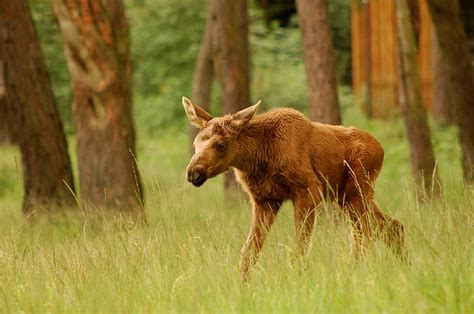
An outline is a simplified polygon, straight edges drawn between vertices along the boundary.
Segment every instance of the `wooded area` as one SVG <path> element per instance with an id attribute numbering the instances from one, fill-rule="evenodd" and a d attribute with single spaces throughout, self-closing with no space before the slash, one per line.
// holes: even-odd
<path id="1" fill-rule="evenodd" d="M 319 0 L 315 1 L 307 0 L 298 0 L 297 5 L 302 36 L 303 48 L 303 57 L 305 65 L 308 84 L 308 98 L 309 116 L 313 120 L 329 124 L 341 124 L 340 108 L 338 100 L 334 53 L 332 38 L 329 21 L 328 5 L 326 0 Z"/>
<path id="2" fill-rule="evenodd" d="M 352 58 L 353 64 L 352 73 L 354 97 L 368 117 L 389 118 L 397 114 L 398 103 L 406 118 L 407 108 L 407 98 L 405 94 L 407 89 L 413 88 L 411 99 L 433 113 L 436 118 L 445 123 L 456 123 L 460 129 L 460 141 L 463 153 L 464 177 L 467 182 L 472 182 L 472 166 L 466 166 L 472 159 L 471 144 L 465 143 L 474 138 L 473 129 L 466 121 L 472 121 L 474 105 L 463 99 L 463 95 L 472 94 L 472 59 L 469 52 L 468 41 L 461 24 L 460 5 L 458 1 L 453 4 L 446 1 L 408 0 L 406 13 L 412 30 L 400 29 L 403 25 L 399 19 L 400 9 L 394 1 L 352 1 Z M 417 133 L 426 140 L 410 140 L 413 145 L 411 152 L 414 175 L 420 169 L 421 159 L 428 158 L 423 163 L 427 173 L 432 173 L 434 168 L 434 157 L 429 142 L 429 132 L 424 111 L 421 107 L 416 112 L 420 120 L 416 123 L 408 123 L 412 126 L 407 132 L 408 138 L 413 137 Z M 418 60 L 412 60 L 405 70 L 412 71 L 411 75 L 403 72 L 403 65 L 397 64 L 397 54 L 416 54 Z M 409 53 L 401 47 L 400 34 L 413 33 L 415 42 Z M 414 80 L 407 85 L 403 82 L 405 75 Z M 465 4 L 467 17 L 473 9 Z M 451 58 L 454 53 L 459 63 Z M 414 159 L 419 156 L 418 166 Z M 443 21 L 448 21 L 449 25 L 443 25 Z"/>
<path id="3" fill-rule="evenodd" d="M 474 177 L 474 0 L 203 0 L 0 0 L 0 309 L 6 312 L 165 313 L 223 312 L 366 313 L 470 313 L 474 310 L 472 265 Z"/>
<path id="4" fill-rule="evenodd" d="M 352 1 L 351 11 L 352 17 L 352 82 L 355 96 L 360 106 L 368 116 L 382 118 L 389 118 L 397 113 L 398 96 L 397 51 L 397 33 L 396 10 L 395 1 L 372 0 L 370 1 Z M 439 46 L 427 0 L 409 0 L 409 6 L 412 11 L 411 18 L 415 34 L 423 104 L 439 119 L 446 122 L 454 123 L 452 105 L 446 91 L 442 91 L 449 83 L 443 70 L 443 59 L 439 51 Z M 465 8 L 464 14 L 468 16 L 474 12 L 473 8 L 464 3 Z M 466 21 L 466 27 L 471 24 Z"/>
<path id="5" fill-rule="evenodd" d="M 372 0 L 351 2 L 352 62 L 352 79 L 354 98 L 367 116 L 387 118 L 395 116 L 399 104 L 405 121 L 414 178 L 428 190 L 432 189 L 432 179 L 438 182 L 426 111 L 432 112 L 440 121 L 459 124 L 465 181 L 471 182 L 473 163 L 472 92 L 472 68 L 467 39 L 459 18 L 460 6 L 449 6 L 446 1 L 409 0 L 405 10 L 403 2 Z M 72 113 L 77 143 L 78 177 L 82 201 L 94 208 L 109 208 L 139 216 L 143 215 L 144 194 L 137 162 L 132 104 L 132 75 L 129 27 L 125 8 L 121 2 L 70 3 L 62 0 L 51 0 L 51 7 L 63 42 L 65 58 L 71 75 Z M 25 178 L 25 210 L 29 212 L 38 198 L 60 204 L 64 199 L 71 206 L 75 189 L 64 135 L 27 3 L 16 6 L 4 4 L 2 8 L 2 27 L 5 37 L 2 52 L 2 142 L 12 141 L 21 147 Z M 192 88 L 193 99 L 204 108 L 210 108 L 214 76 L 220 85 L 219 97 L 222 101 L 222 114 L 235 112 L 250 105 L 251 57 L 249 50 L 248 4 L 246 0 L 225 1 L 213 0 L 207 4 L 200 46 L 197 51 Z M 335 53 L 328 1 L 257 1 L 265 17 L 266 28 L 272 28 L 272 20 L 278 20 L 281 27 L 290 28 L 297 12 L 301 34 L 301 48 L 306 74 L 309 117 L 316 121 L 333 124 L 341 124 L 341 108 L 337 93 L 337 74 Z M 225 182 L 226 190 L 232 192 L 237 188 L 232 173 L 228 172 Z M 38 101 L 42 107 L 28 107 L 31 101 Z M 25 43 L 38 43 L 31 49 L 25 48 Z M 26 96 L 31 93 L 39 94 L 34 100 Z M 23 68 L 29 64 L 37 64 L 31 68 Z M 48 152 L 41 153 L 48 146 Z M 46 173 L 36 173 L 40 169 Z"/>
<path id="6" fill-rule="evenodd" d="M 218 79 L 221 93 L 222 109 L 222 113 L 227 114 L 234 113 L 250 105 L 250 68 L 248 34 L 247 0 L 237 0 L 230 2 L 223 0 L 210 0 L 210 6 L 212 23 L 211 24 L 211 35 L 213 62 L 216 75 Z M 224 186 L 228 193 L 235 190 L 237 187 L 233 172 L 227 172 L 225 177 Z"/>
<path id="7" fill-rule="evenodd" d="M 74 97 L 73 104 L 73 117 L 77 138 L 77 146 L 81 195 L 84 201 L 98 208 L 110 208 L 139 215 L 143 208 L 143 196 L 140 175 L 136 165 L 135 148 L 135 132 L 132 119 L 131 74 L 128 27 L 123 4 L 119 1 L 89 2 L 82 4 L 60 0 L 52 0 L 51 5 L 62 35 L 65 53 L 72 79 Z"/>
<path id="8" fill-rule="evenodd" d="M 444 89 L 448 94 L 456 114 L 454 118 L 459 126 L 459 132 L 463 158 L 463 169 L 464 177 L 467 182 L 474 182 L 474 126 L 472 122 L 474 119 L 474 99 L 472 96 L 474 88 L 474 76 L 472 68 L 472 58 L 469 52 L 468 40 L 460 20 L 460 7 L 458 1 L 449 2 L 438 0 L 428 0 L 431 16 L 432 14 L 433 24 L 436 31 L 436 37 L 439 42 L 439 47 L 444 74 L 446 77 L 444 81 L 449 84 L 449 87 Z"/>
<path id="9" fill-rule="evenodd" d="M 418 72 L 416 37 L 410 14 L 410 8 L 407 0 L 396 0 L 397 16 L 398 38 L 397 42 L 398 46 L 399 101 L 405 124 L 408 139 L 410 147 L 410 156 L 412 167 L 413 176 L 418 185 L 423 186 L 426 191 L 431 191 L 433 185 L 437 195 L 439 192 L 439 184 L 434 155 L 427 118 L 427 109 L 424 107 L 422 99 L 422 79 L 419 70 Z"/>
<path id="10" fill-rule="evenodd" d="M 74 204 L 74 187 L 70 160 L 68 154 L 66 140 L 47 72 L 27 1 L 21 0 L 13 3 L 1 2 L 0 7 L 0 62 L 2 71 L 0 75 L 4 84 L 0 95 L 3 115 L 0 121 L 7 122 L 8 137 L 14 134 L 13 141 L 20 146 L 24 183 L 23 211 L 29 216 L 38 211 L 61 210 L 63 206 L 68 207 Z"/>

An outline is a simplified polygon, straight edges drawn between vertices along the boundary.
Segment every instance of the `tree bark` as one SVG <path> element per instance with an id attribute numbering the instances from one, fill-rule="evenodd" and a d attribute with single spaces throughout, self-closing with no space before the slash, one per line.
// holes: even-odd
<path id="1" fill-rule="evenodd" d="M 0 59 L 0 144 L 9 144 L 15 141 L 14 128 L 11 119 L 8 115 L 5 100 L 6 87 L 5 76 L 5 61 Z M 4 25 L 0 25 L 1 29 L 0 30 L 0 35 L 1 37 L 4 31 L 3 26 Z M 0 40 L 3 40 L 3 36 L 1 39 Z"/>
<path id="2" fill-rule="evenodd" d="M 427 192 L 427 196 L 431 196 L 429 192 L 433 189 L 434 193 L 439 193 L 439 181 L 437 177 L 435 160 L 432 146 L 427 118 L 426 110 L 422 103 L 420 78 L 418 70 L 416 42 L 412 23 L 411 23 L 407 0 L 396 0 L 397 12 L 399 70 L 400 80 L 399 91 L 400 107 L 403 115 L 409 143 L 412 172 L 415 182 Z"/>
<path id="3" fill-rule="evenodd" d="M 456 123 L 455 115 L 456 113 L 452 99 L 450 94 L 454 87 L 453 86 L 447 75 L 443 58 L 441 52 L 441 48 L 437 39 L 435 30 L 433 28 L 432 35 L 433 40 L 432 43 L 433 75 L 434 78 L 433 83 L 433 90 L 434 94 L 433 101 L 433 113 L 437 120 L 444 124 L 452 124 Z"/>
<path id="4" fill-rule="evenodd" d="M 4 69 L 4 65 L 0 59 L 0 145 L 6 145 L 16 143 L 17 139 L 14 125 L 12 120 L 7 111 L 5 100 L 6 84 L 1 81 L 4 76 L 5 71 Z"/>
<path id="5" fill-rule="evenodd" d="M 196 62 L 194 73 L 192 91 L 192 100 L 202 108 L 207 111 L 209 106 L 211 91 L 214 75 L 212 51 L 212 27 L 211 0 L 208 5 L 208 14 L 206 19 L 206 23 L 202 40 L 198 56 Z M 191 127 L 190 129 L 191 153 L 193 149 L 192 143 L 198 132 L 197 128 Z"/>
<path id="6" fill-rule="evenodd" d="M 440 51 L 447 82 L 449 82 L 449 87 L 445 87 L 449 90 L 449 98 L 456 112 L 455 118 L 459 127 L 459 131 L 463 160 L 463 172 L 465 181 L 469 183 L 474 183 L 474 98 L 472 95 L 474 88 L 474 75 L 469 52 L 468 41 L 461 23 L 459 1 L 457 0 L 428 0 L 428 4 L 439 44 Z"/>
<path id="7" fill-rule="evenodd" d="M 303 51 L 303 56 L 307 79 L 307 89 L 309 108 L 309 115 L 312 120 L 324 123 L 333 124 L 341 124 L 341 117 L 338 99 L 336 73 L 334 52 L 330 26 L 327 0 L 298 0 L 296 1 L 300 27 L 302 33 Z"/>
<path id="8" fill-rule="evenodd" d="M 248 34 L 247 0 L 210 0 L 212 4 L 212 47 L 215 72 L 219 80 L 223 107 L 223 114 L 227 114 L 236 112 L 250 105 L 249 84 L 249 57 Z M 225 181 L 224 186 L 226 191 L 230 191 L 235 190 L 236 181 L 233 173 L 228 172 L 225 177 Z"/>
<path id="9" fill-rule="evenodd" d="M 50 84 L 49 77 L 42 56 L 38 39 L 26 0 L 0 1 L 0 62 L 2 70 L 0 74 L 4 83 L 1 92 L 2 111 L 12 123 L 17 131 L 17 140 L 21 151 L 25 193 L 23 203 L 23 210 L 28 215 L 41 211 L 49 211 L 58 210 L 60 206 L 70 206 L 74 204 L 74 192 L 73 178 L 66 140 Z"/>
<path id="10" fill-rule="evenodd" d="M 111 209 L 115 213 L 124 213 L 143 218 L 143 199 L 140 176 L 137 168 L 135 150 L 135 132 L 132 118 L 131 73 L 128 26 L 122 1 L 111 0 L 89 1 L 81 1 L 51 0 L 51 4 L 63 38 L 65 54 L 72 77 L 74 98 L 73 105 L 73 119 L 77 137 L 77 144 L 80 184 L 82 199 L 88 204 L 100 209 Z"/>

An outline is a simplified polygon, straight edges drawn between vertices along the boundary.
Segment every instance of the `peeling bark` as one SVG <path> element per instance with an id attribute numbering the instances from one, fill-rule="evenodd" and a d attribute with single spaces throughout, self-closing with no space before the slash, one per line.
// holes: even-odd
<path id="1" fill-rule="evenodd" d="M 73 105 L 73 119 L 77 137 L 77 146 L 81 195 L 83 200 L 94 207 L 101 209 L 107 208 L 116 213 L 126 213 L 138 217 L 143 215 L 143 198 L 140 178 L 135 157 L 135 134 L 132 116 L 131 77 L 128 26 L 122 1 L 105 0 L 95 1 L 84 1 L 50 0 L 53 12 L 58 22 L 64 44 L 64 50 L 73 81 L 74 100 Z"/>

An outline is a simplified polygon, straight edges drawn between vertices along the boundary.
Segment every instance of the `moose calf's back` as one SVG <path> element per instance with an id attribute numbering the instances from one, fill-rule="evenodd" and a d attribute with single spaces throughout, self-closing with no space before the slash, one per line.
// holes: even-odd
<path id="1" fill-rule="evenodd" d="M 274 110 L 254 117 L 249 124 L 247 128 L 242 131 L 242 138 L 253 138 L 256 143 L 257 157 L 246 162 L 253 163 L 256 159 L 265 161 L 260 173 L 249 175 L 249 171 L 236 170 L 238 178 L 247 190 L 255 197 L 273 199 L 280 202 L 293 196 L 295 189 L 307 189 L 315 185 L 319 190 L 313 193 L 328 193 L 333 197 L 340 189 L 348 173 L 345 161 L 364 151 L 369 154 L 372 146 L 375 154 L 383 156 L 383 149 L 373 137 L 366 132 L 353 128 L 315 123 L 305 118 L 303 114 L 295 110 L 283 108 Z M 248 168 L 244 164 L 241 168 L 242 169 Z M 282 195 L 267 195 L 272 193 Z"/>

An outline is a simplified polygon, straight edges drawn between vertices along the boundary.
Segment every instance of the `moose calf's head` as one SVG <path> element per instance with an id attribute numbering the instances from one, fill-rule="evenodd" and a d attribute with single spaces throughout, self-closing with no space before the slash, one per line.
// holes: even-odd
<path id="1" fill-rule="evenodd" d="M 226 171 L 229 167 L 233 166 L 236 159 L 241 153 L 241 148 L 239 144 L 239 136 L 241 132 L 248 124 L 255 114 L 260 103 L 260 101 L 256 104 L 240 111 L 234 114 L 214 118 L 204 110 L 191 102 L 188 98 L 183 97 L 182 102 L 189 121 L 192 125 L 200 130 L 194 141 L 195 152 L 190 162 L 187 167 L 187 180 L 198 187 L 204 184 L 206 180 Z"/>

